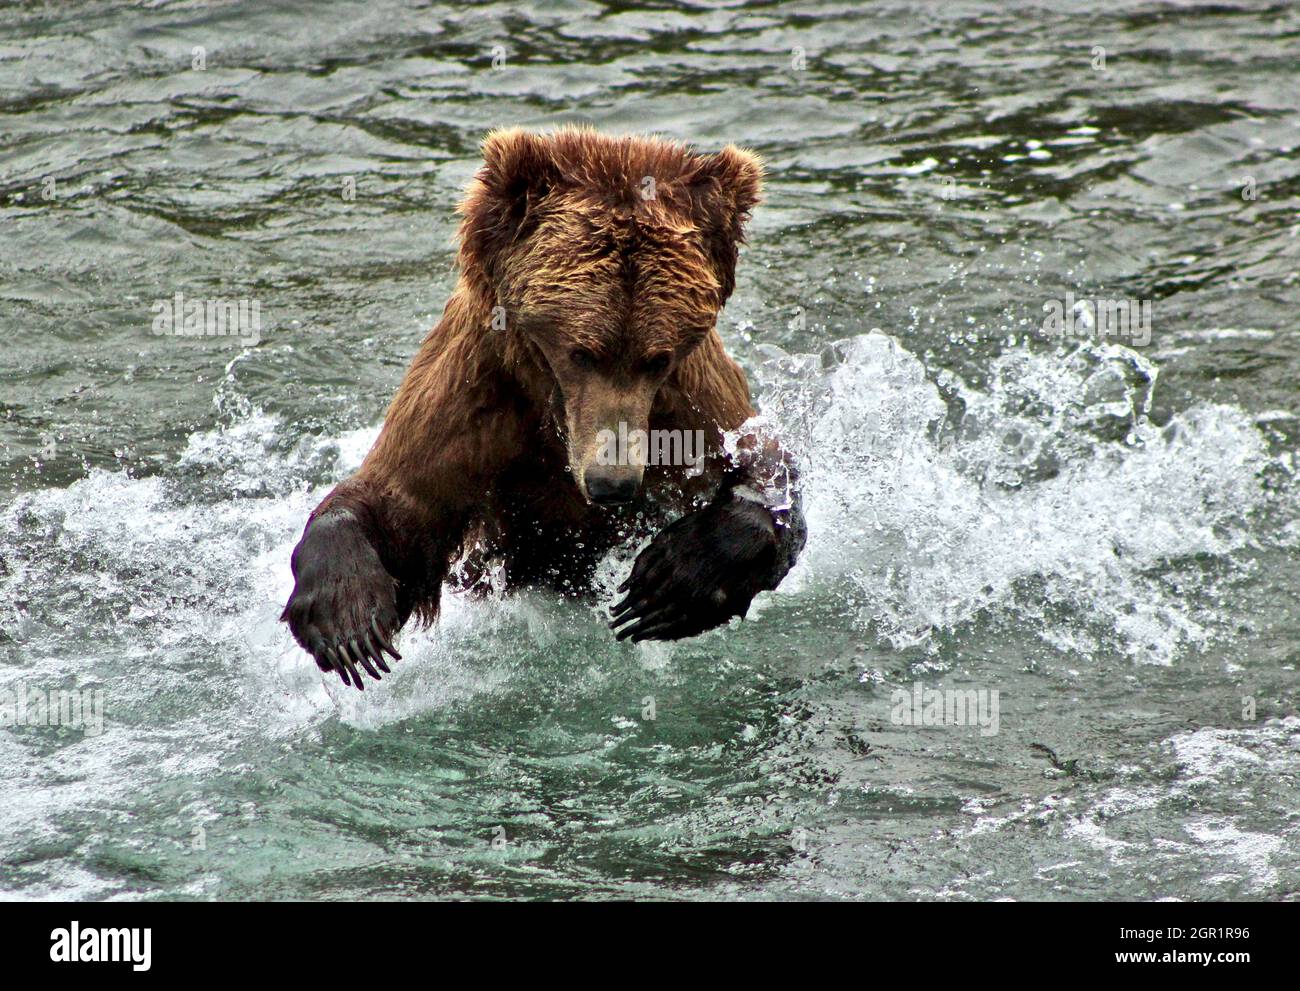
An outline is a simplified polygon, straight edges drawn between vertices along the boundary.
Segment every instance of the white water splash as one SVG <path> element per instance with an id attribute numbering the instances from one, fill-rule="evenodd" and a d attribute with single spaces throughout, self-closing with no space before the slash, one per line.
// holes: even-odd
<path id="1" fill-rule="evenodd" d="M 1246 414 L 1235 407 L 1202 404 L 1177 415 L 1162 429 L 1146 420 L 1156 370 L 1133 351 L 1114 346 L 1080 348 L 1071 354 L 1037 355 L 1017 347 L 994 361 L 987 390 L 980 391 L 947 374 L 933 381 L 920 361 L 884 334 L 874 333 L 834 344 L 832 361 L 768 350 L 763 406 L 802 447 L 810 539 L 797 579 L 851 583 L 861 623 L 897 646 L 932 645 L 935 632 L 956 629 L 990 608 L 1017 613 L 1055 647 L 1088 656 L 1101 649 L 1119 649 L 1134 658 L 1168 665 L 1189 645 L 1203 645 L 1214 635 L 1179 582 L 1210 584 L 1209 576 L 1170 579 L 1174 564 L 1203 554 L 1226 560 L 1252 540 L 1247 517 L 1269 499 L 1259 475 L 1269 460 L 1263 439 Z"/>

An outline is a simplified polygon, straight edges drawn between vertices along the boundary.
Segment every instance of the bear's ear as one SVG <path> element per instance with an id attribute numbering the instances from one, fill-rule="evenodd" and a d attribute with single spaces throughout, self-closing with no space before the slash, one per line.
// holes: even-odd
<path id="1" fill-rule="evenodd" d="M 504 250 L 525 237 L 535 222 L 536 206 L 555 184 L 557 173 L 552 144 L 546 137 L 516 128 L 491 130 L 482 144 L 483 165 L 477 173 L 460 208 L 464 218 L 461 229 L 462 260 L 480 263 L 491 276 L 495 262 Z"/>
<path id="2" fill-rule="evenodd" d="M 697 211 L 721 287 L 721 298 L 724 303 L 734 288 L 734 276 L 739 244 L 743 242 L 745 226 L 755 205 L 760 201 L 762 192 L 763 166 L 761 159 L 753 152 L 730 145 L 715 154 L 697 156 L 695 173 L 691 181 Z"/>

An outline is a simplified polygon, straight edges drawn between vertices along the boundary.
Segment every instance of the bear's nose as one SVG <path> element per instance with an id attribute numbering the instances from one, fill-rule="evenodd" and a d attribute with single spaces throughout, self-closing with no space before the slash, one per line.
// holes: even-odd
<path id="1" fill-rule="evenodd" d="M 585 474 L 585 485 L 588 496 L 596 504 L 614 504 L 630 502 L 636 495 L 640 484 L 640 472 L 627 468 L 601 468 L 593 467 Z"/>

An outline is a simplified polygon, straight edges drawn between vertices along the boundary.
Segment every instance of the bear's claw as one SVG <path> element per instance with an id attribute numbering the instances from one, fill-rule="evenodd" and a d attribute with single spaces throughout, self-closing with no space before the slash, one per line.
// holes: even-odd
<path id="1" fill-rule="evenodd" d="M 638 642 L 649 639 L 672 640 L 694 636 L 746 613 L 755 594 L 774 585 L 773 574 L 778 539 L 772 517 L 764 508 L 744 500 L 724 498 L 678 520 L 657 535 L 636 559 L 631 575 L 618 588 L 626 596 L 612 608 L 610 628 L 617 630 L 617 639 Z"/>
<path id="2" fill-rule="evenodd" d="M 313 641 L 311 652 L 322 670 L 336 672 L 345 685 L 353 686 L 364 692 L 364 681 L 357 670 L 357 663 L 375 680 L 383 680 L 380 671 L 390 675 L 391 669 L 382 656 L 385 651 L 396 660 L 401 660 L 401 656 L 392 645 L 376 617 L 372 615 L 370 630 L 346 641 L 327 644 L 321 638 Z"/>

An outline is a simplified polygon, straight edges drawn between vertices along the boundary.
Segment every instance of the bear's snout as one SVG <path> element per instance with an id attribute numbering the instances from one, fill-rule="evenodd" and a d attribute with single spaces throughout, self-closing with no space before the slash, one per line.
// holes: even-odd
<path id="1" fill-rule="evenodd" d="M 639 491 L 642 476 L 642 472 L 638 466 L 617 466 L 591 465 L 584 474 L 584 481 L 586 492 L 591 501 L 597 504 L 606 505 L 625 503 L 632 501 Z"/>

